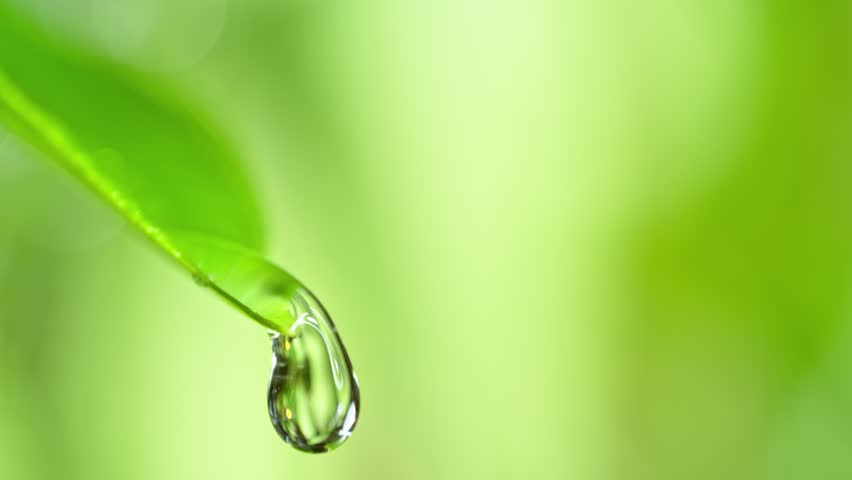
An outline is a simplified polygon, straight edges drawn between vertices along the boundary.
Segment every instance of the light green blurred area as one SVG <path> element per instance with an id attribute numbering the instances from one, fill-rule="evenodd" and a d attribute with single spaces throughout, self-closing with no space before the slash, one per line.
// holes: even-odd
<path id="1" fill-rule="evenodd" d="M 273 259 L 310 285 L 334 317 L 360 378 L 364 408 L 353 438 L 332 454 L 311 457 L 286 447 L 270 426 L 264 399 L 271 349 L 264 331 L 191 281 L 67 175 L 2 130 L 0 139 L 0 479 L 58 478 L 203 479 L 265 478 L 840 479 L 852 476 L 852 338 L 850 272 L 852 229 L 852 9 L 842 1 L 593 2 L 440 0 L 431 2 L 211 1 L 19 0 L 22 6 L 59 34 L 175 85 L 219 122 L 242 154 L 264 209 Z"/>

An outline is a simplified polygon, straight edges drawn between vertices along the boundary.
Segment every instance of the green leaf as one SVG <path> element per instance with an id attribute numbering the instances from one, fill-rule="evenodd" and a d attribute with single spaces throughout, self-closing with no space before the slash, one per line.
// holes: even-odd
<path id="1" fill-rule="evenodd" d="M 293 323 L 286 299 L 300 284 L 287 273 L 262 259 L 262 227 L 259 211 L 237 156 L 228 143 L 174 96 L 143 77 L 100 58 L 56 41 L 0 0 L 0 119 L 9 129 L 70 171 L 195 277 L 200 284 L 208 286 L 267 328 L 281 331 Z"/>

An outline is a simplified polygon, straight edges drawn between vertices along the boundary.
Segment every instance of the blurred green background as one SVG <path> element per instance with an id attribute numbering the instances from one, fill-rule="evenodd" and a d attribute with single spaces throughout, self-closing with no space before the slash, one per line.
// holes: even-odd
<path id="1" fill-rule="evenodd" d="M 174 85 L 215 119 L 241 151 L 265 213 L 273 259 L 310 285 L 335 318 L 361 381 L 363 409 L 354 437 L 331 455 L 308 456 L 286 447 L 270 425 L 264 401 L 271 349 L 264 331 L 194 283 L 64 172 L 0 129 L 0 479 L 81 478 L 173 479 L 308 478 L 846 479 L 852 471 L 852 294 L 852 9 L 848 1 L 753 0 L 612 2 L 443 0 L 430 1 L 186 0 L 15 0 L 55 34 Z"/>

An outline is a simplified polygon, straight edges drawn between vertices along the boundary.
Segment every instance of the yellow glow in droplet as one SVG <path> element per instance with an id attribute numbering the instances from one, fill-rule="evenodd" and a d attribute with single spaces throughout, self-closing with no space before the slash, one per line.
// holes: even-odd
<path id="1" fill-rule="evenodd" d="M 290 347 L 290 343 L 288 339 L 285 339 L 285 345 L 284 343 L 285 349 L 285 351 L 289 351 Z"/>
<path id="2" fill-rule="evenodd" d="M 286 416 L 288 420 L 292 419 L 292 413 L 290 409 L 288 408 L 286 408 L 285 411 L 285 416 Z"/>

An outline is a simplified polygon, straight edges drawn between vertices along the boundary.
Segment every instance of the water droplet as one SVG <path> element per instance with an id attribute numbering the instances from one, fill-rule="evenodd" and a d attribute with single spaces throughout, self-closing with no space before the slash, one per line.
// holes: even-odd
<path id="1" fill-rule="evenodd" d="M 325 452 L 338 448 L 351 434 L 357 421 L 360 405 L 359 386 L 350 360 L 336 328 L 322 305 L 304 285 L 284 270 L 250 250 L 221 239 L 191 232 L 171 230 L 164 239 L 182 253 L 186 260 L 195 267 L 194 279 L 199 285 L 215 289 L 246 314 L 271 331 L 273 358 L 268 394 L 268 408 L 272 423 L 279 435 L 295 448 L 308 452 Z"/>
<path id="2" fill-rule="evenodd" d="M 330 318 L 316 298 L 305 287 L 298 287 L 290 296 L 290 312 L 295 321 L 285 333 L 272 332 L 273 364 L 269 382 L 268 403 L 271 420 L 276 430 L 283 439 L 297 449 L 308 452 L 324 452 L 332 450 L 342 444 L 351 434 L 356 424 L 360 406 L 359 387 L 347 353 Z"/>

